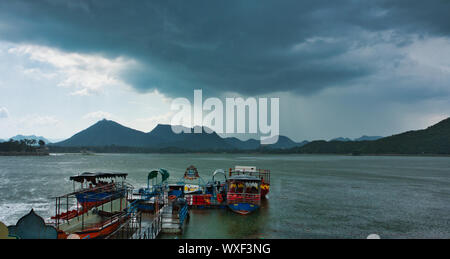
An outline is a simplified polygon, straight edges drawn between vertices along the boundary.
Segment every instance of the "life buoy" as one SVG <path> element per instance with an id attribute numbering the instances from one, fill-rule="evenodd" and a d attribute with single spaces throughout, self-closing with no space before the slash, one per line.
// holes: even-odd
<path id="1" fill-rule="evenodd" d="M 223 200 L 222 194 L 217 194 L 217 200 L 220 204 Z"/>

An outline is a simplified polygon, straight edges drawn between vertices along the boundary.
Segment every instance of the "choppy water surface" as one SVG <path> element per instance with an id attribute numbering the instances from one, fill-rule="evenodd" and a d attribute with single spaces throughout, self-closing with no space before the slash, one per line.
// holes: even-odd
<path id="1" fill-rule="evenodd" d="M 162 167 L 168 169 L 172 180 L 178 180 L 190 164 L 195 165 L 204 179 L 209 180 L 213 171 L 218 168 L 226 169 L 238 165 L 249 165 L 272 170 L 270 197 L 258 212 L 247 216 L 241 216 L 224 209 L 220 210 L 192 210 L 190 220 L 181 238 L 365 238 L 372 233 L 378 234 L 383 238 L 450 238 L 450 157 L 369 157 L 298 155 L 198 154 L 98 154 L 90 156 L 75 154 L 59 154 L 46 157 L 0 157 L 0 220 L 8 225 L 13 224 L 32 208 L 43 217 L 48 218 L 54 211 L 54 205 L 51 197 L 71 191 L 73 187 L 68 177 L 86 171 L 124 172 L 129 173 L 129 182 L 136 187 L 145 186 L 148 169 Z M 174 238 L 174 236 L 162 236 L 166 238 Z"/>

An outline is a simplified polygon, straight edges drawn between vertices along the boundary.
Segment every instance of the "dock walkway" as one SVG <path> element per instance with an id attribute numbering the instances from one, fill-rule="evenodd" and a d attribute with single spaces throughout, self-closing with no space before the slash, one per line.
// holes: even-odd
<path id="1" fill-rule="evenodd" d="M 188 209 L 186 205 L 178 210 L 174 210 L 173 202 L 169 202 L 168 198 L 168 194 L 166 191 L 164 194 L 164 202 L 166 205 L 161 209 L 162 215 L 162 228 L 161 232 L 163 233 L 178 234 L 182 233 L 185 220 L 188 216 Z"/>

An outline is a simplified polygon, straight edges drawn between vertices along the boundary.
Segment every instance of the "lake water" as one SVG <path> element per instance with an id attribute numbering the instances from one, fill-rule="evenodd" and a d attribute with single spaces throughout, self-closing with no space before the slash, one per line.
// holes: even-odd
<path id="1" fill-rule="evenodd" d="M 124 172 L 129 174 L 128 181 L 137 188 L 146 185 L 147 174 L 151 168 L 166 168 L 171 174 L 171 180 L 178 180 L 189 165 L 195 164 L 204 180 L 209 180 L 213 171 L 219 168 L 227 169 L 236 165 L 248 165 L 271 170 L 271 187 L 269 198 L 258 212 L 245 216 L 235 214 L 226 209 L 191 210 L 191 217 L 183 235 L 176 238 L 364 238 L 374 233 L 384 238 L 450 238 L 450 157 L 344 156 L 312 155 L 262 155 L 240 154 L 98 154 L 89 156 L 77 154 L 57 154 L 45 157 L 0 157 L 0 220 L 7 225 L 13 224 L 32 208 L 40 215 L 47 219 L 54 211 L 54 200 L 49 198 L 71 191 L 73 186 L 68 177 L 85 171 Z M 174 238 L 177 236 L 161 236 L 165 238 Z"/>

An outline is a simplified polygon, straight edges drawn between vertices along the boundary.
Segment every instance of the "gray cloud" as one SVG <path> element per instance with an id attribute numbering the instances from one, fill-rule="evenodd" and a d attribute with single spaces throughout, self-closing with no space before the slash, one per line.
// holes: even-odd
<path id="1" fill-rule="evenodd" d="M 203 88 L 206 93 L 215 94 L 227 91 L 247 95 L 264 94 L 274 92 L 290 92 L 303 95 L 313 94 L 330 87 L 344 87 L 378 74 L 386 66 L 405 57 L 400 54 L 378 47 L 388 43 L 393 49 L 411 45 L 415 37 L 450 36 L 450 1 L 421 1 L 417 0 L 383 1 L 182 1 L 121 1 L 117 0 L 99 1 L 70 1 L 58 0 L 36 1 L 17 0 L 13 1 L 0 1 L 0 38 L 14 42 L 22 42 L 46 45 L 66 50 L 100 54 L 113 57 L 124 55 L 135 59 L 140 63 L 123 72 L 122 78 L 137 90 L 143 92 L 155 89 L 169 96 L 191 95 L 194 88 Z M 360 50 L 374 49 L 378 52 L 368 55 Z"/>

